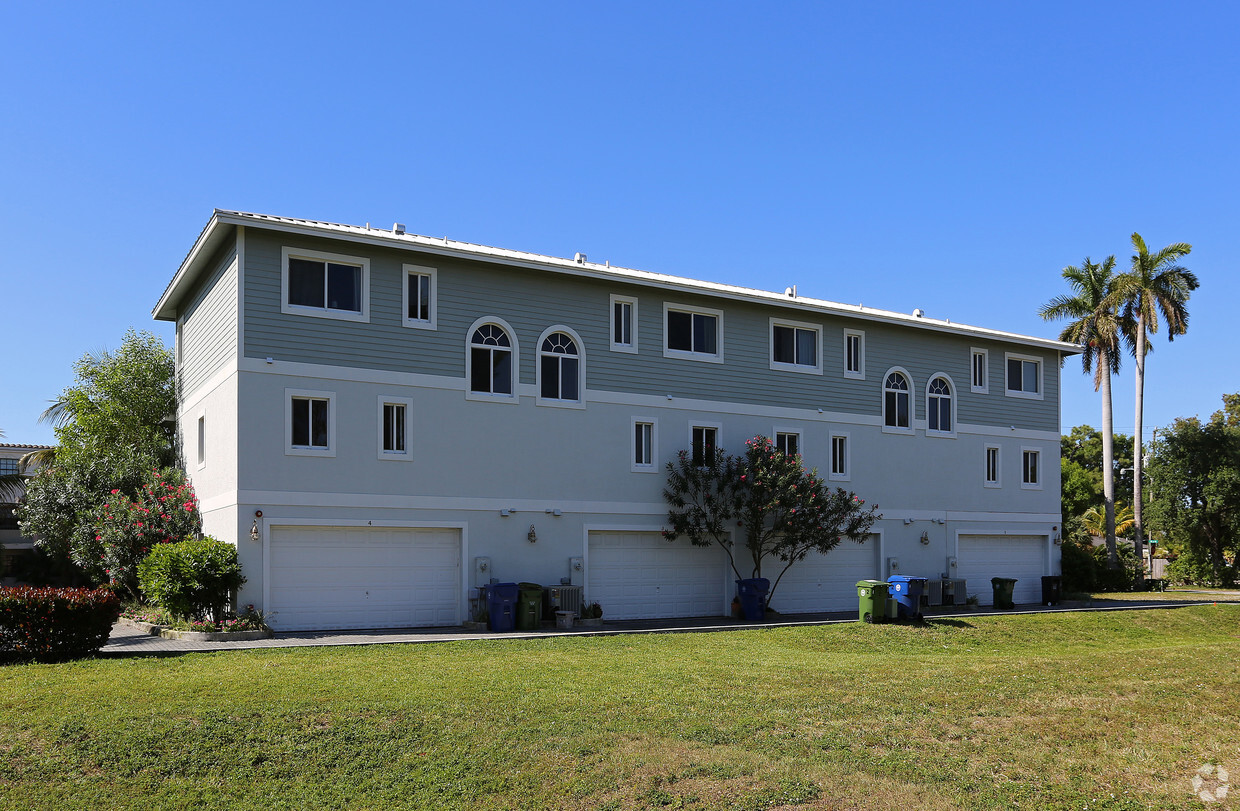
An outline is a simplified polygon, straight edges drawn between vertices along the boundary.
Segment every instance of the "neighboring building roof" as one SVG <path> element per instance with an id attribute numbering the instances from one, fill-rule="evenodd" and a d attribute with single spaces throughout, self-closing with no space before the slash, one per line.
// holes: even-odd
<path id="1" fill-rule="evenodd" d="M 50 445 L 15 444 L 12 443 L 0 443 L 0 450 L 6 450 L 10 449 L 24 451 L 29 451 L 47 449 L 55 447 Z"/>
<path id="2" fill-rule="evenodd" d="M 175 320 L 178 302 L 198 277 L 212 253 L 227 239 L 233 226 L 251 226 L 303 235 L 342 239 L 375 245 L 410 249 L 440 255 L 489 261 L 516 267 L 610 280 L 746 301 L 929 330 L 1013 342 L 1070 354 L 1080 353 L 1081 347 L 1076 344 L 938 320 L 920 316 L 691 279 L 647 271 L 624 268 L 581 260 L 547 256 L 383 229 L 216 209 L 154 308 L 153 315 L 156 320 Z"/>

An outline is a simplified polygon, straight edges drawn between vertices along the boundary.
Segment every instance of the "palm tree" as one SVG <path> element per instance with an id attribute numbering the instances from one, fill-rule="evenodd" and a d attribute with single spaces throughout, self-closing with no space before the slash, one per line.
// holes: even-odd
<path id="1" fill-rule="evenodd" d="M 1083 527 L 1093 536 L 1101 536 L 1105 531 L 1105 511 L 1101 511 L 1096 507 L 1090 507 L 1081 516 Z M 1133 526 L 1133 507 L 1123 507 L 1114 513 L 1112 519 L 1114 523 L 1114 531 L 1118 534 L 1127 533 Z"/>
<path id="2" fill-rule="evenodd" d="M 1187 300 L 1199 284 L 1196 275 L 1179 264 L 1180 259 L 1191 252 L 1191 244 L 1174 242 L 1151 255 L 1142 236 L 1134 232 L 1131 238 L 1135 253 L 1132 257 L 1131 270 L 1116 277 L 1107 304 L 1135 323 L 1135 329 L 1129 344 L 1134 356 L 1136 371 L 1134 452 L 1134 547 L 1138 560 L 1142 560 L 1144 539 L 1142 517 L 1142 435 L 1145 356 L 1152 348 L 1148 335 L 1158 333 L 1160 311 L 1166 323 L 1169 341 L 1186 332 L 1188 324 Z"/>
<path id="3" fill-rule="evenodd" d="M 1115 517 L 1113 427 L 1111 376 L 1119 372 L 1121 356 L 1119 344 L 1121 333 L 1131 332 L 1113 306 L 1106 306 L 1114 281 L 1115 256 L 1111 255 L 1100 264 L 1093 263 L 1087 256 L 1081 267 L 1069 266 L 1061 273 L 1073 289 L 1075 295 L 1058 295 L 1040 309 L 1039 314 L 1044 320 L 1073 319 L 1061 332 L 1060 340 L 1081 344 L 1083 372 L 1094 374 L 1095 390 L 1102 393 L 1103 484 L 1105 521 L 1104 533 L 1110 568 L 1119 568 L 1116 540 Z"/>

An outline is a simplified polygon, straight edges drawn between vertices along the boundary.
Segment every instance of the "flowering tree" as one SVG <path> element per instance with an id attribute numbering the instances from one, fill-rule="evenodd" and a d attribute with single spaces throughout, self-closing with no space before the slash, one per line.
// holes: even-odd
<path id="1" fill-rule="evenodd" d="M 747 441 L 744 455 L 737 457 L 718 451 L 703 465 L 695 465 L 688 451 L 681 451 L 674 462 L 670 462 L 664 496 L 670 506 L 668 517 L 670 528 L 663 529 L 663 537 L 670 542 L 684 534 L 696 546 L 718 545 L 724 549 L 737 579 L 745 579 L 738 566 L 733 529 L 743 537 L 743 549 L 752 565 L 750 577 L 761 577 L 764 558 L 773 557 L 783 564 L 770 589 L 768 602 L 786 571 L 812 551 L 828 553 L 846 538 L 862 544 L 880 515 L 854 493 L 828 486 L 813 469 L 805 469 L 800 456 L 783 454 L 769 438 L 760 436 Z"/>
<path id="2" fill-rule="evenodd" d="M 74 549 L 74 561 L 99 580 L 111 583 L 130 596 L 138 596 L 136 565 L 158 544 L 175 542 L 198 536 L 202 530 L 197 496 L 181 471 L 169 468 L 151 471 L 142 484 L 135 499 L 114 488 L 108 500 L 96 510 L 93 520 L 95 546 L 88 549 Z"/>

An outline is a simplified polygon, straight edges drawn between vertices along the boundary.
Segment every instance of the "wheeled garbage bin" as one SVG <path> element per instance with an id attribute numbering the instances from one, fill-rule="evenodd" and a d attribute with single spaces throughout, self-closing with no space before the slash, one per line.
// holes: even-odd
<path id="1" fill-rule="evenodd" d="M 517 599 L 516 614 L 516 630 L 535 631 L 540 629 L 542 617 L 542 586 L 535 583 L 521 582 L 519 586 L 519 595 Z"/>
<path id="2" fill-rule="evenodd" d="M 897 617 L 903 619 L 920 619 L 922 615 L 921 610 L 921 598 L 926 589 L 927 578 L 901 575 L 893 575 L 888 578 L 889 594 L 897 602 Z"/>
<path id="3" fill-rule="evenodd" d="M 515 627 L 516 612 L 515 608 L 518 597 L 519 589 L 517 583 L 499 583 L 486 586 L 486 600 L 490 631 L 495 632 L 512 632 Z"/>
<path id="4" fill-rule="evenodd" d="M 750 621 L 759 621 L 765 619 L 765 610 L 766 596 L 769 591 L 770 581 L 765 578 L 751 578 L 736 581 L 738 596 L 740 600 L 744 619 Z"/>
<path id="5" fill-rule="evenodd" d="M 888 583 L 878 580 L 863 580 L 856 583 L 859 602 L 859 620 L 868 623 L 881 623 L 885 621 L 888 598 Z"/>
<path id="6" fill-rule="evenodd" d="M 1057 605 L 1061 602 L 1061 576 L 1042 576 L 1041 580 L 1042 586 L 1042 603 L 1044 606 Z"/>
<path id="7" fill-rule="evenodd" d="M 997 609 L 1009 610 L 1014 608 L 1013 595 L 1014 586 L 1017 581 L 1017 579 L 996 577 L 991 579 L 993 592 L 993 607 Z"/>

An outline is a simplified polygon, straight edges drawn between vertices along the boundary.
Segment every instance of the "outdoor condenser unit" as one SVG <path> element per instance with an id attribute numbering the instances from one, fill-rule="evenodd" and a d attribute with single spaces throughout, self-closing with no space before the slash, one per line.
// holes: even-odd
<path id="1" fill-rule="evenodd" d="M 583 605 L 583 587 L 579 585 L 544 586 L 544 591 L 547 611 L 552 613 L 561 610 L 574 612 L 574 616 L 580 616 Z"/>
<path id="2" fill-rule="evenodd" d="M 926 595 L 930 606 L 938 606 L 943 605 L 943 581 L 936 579 L 928 579 Z"/>

